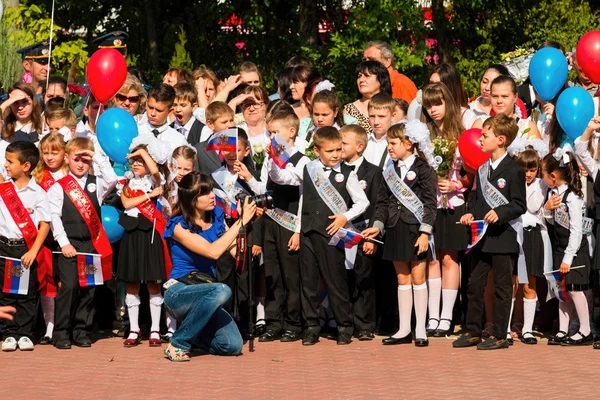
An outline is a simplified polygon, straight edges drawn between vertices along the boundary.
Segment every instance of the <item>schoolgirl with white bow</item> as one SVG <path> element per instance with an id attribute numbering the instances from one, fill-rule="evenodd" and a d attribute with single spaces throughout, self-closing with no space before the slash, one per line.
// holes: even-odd
<path id="1" fill-rule="evenodd" d="M 160 332 L 160 318 L 163 299 L 160 285 L 166 281 L 171 264 L 170 257 L 164 241 L 161 238 L 167 221 L 160 208 L 168 208 L 168 204 L 162 196 L 168 192 L 167 181 L 171 174 L 167 164 L 171 155 L 168 147 L 150 135 L 136 137 L 129 148 L 131 152 L 127 157 L 132 168 L 132 173 L 128 173 L 128 179 L 121 191 L 121 200 L 125 210 L 118 221 L 125 229 L 119 254 L 119 267 L 116 278 L 127 283 L 126 303 L 130 322 L 130 334 L 124 342 L 124 347 L 135 347 L 142 341 L 139 325 L 139 311 L 140 301 L 139 292 L 140 284 L 147 284 L 149 295 L 151 326 L 149 345 L 155 348 L 161 345 Z"/>
<path id="2" fill-rule="evenodd" d="M 565 280 L 568 299 L 560 299 L 559 306 L 559 332 L 548 341 L 548 345 L 560 345 L 567 346 L 592 344 L 592 340 L 588 303 L 584 293 L 590 286 L 590 275 L 591 261 L 589 245 L 593 221 L 585 217 L 586 208 L 581 189 L 581 184 L 578 165 L 571 148 L 567 144 L 566 148 L 558 148 L 555 152 L 544 157 L 542 164 L 542 173 L 544 181 L 551 189 L 551 194 L 544 207 L 544 215 L 547 221 L 555 226 L 552 231 L 553 243 L 553 270 L 559 270 Z M 577 316 L 580 324 L 578 333 L 569 335 L 568 331 L 570 318 L 574 311 Z"/>

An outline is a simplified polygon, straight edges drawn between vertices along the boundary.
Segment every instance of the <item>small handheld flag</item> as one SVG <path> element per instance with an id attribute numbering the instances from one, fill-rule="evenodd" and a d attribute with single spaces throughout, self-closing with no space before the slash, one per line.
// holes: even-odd
<path id="1" fill-rule="evenodd" d="M 361 234 L 344 228 L 340 228 L 332 237 L 328 245 L 349 249 L 359 244 L 363 238 Z"/>
<path id="2" fill-rule="evenodd" d="M 101 254 L 85 254 L 77 253 L 77 264 L 80 287 L 103 285 L 104 281 L 103 277 L 101 261 Z"/>
<path id="3" fill-rule="evenodd" d="M 465 254 L 467 254 L 472 248 L 476 246 L 478 242 L 482 239 L 488 227 L 488 223 L 483 220 L 475 220 L 470 223 L 471 233 L 471 244 L 468 245 Z"/>
<path id="4" fill-rule="evenodd" d="M 227 194 L 221 190 L 216 188 L 212 190 L 215 194 L 215 201 L 217 206 L 223 209 L 225 215 L 229 218 L 235 219 L 240 218 L 237 209 L 237 204 L 229 200 Z"/>
<path id="5" fill-rule="evenodd" d="M 554 295 L 557 299 L 562 302 L 569 302 L 567 294 L 565 274 L 560 272 L 559 270 L 553 270 L 555 271 L 544 272 L 544 276 L 546 277 L 548 284 L 548 292 L 547 301 L 551 299 Z M 584 266 L 579 266 L 577 267 L 571 267 L 571 270 L 581 268 Z"/>
<path id="6" fill-rule="evenodd" d="M 28 294 L 29 281 L 30 275 L 30 269 L 23 266 L 20 260 L 15 258 L 1 257 L 5 259 L 3 293 L 11 294 L 26 295 Z"/>
<path id="7" fill-rule="evenodd" d="M 280 168 L 285 168 L 290 158 L 290 147 L 283 137 L 277 134 L 271 139 L 271 145 L 269 155 L 275 164 Z"/>
<path id="8" fill-rule="evenodd" d="M 237 134 L 238 132 L 236 128 L 232 128 L 223 131 L 215 132 L 209 139 L 206 146 L 206 150 L 220 151 L 233 152 L 237 152 Z"/>

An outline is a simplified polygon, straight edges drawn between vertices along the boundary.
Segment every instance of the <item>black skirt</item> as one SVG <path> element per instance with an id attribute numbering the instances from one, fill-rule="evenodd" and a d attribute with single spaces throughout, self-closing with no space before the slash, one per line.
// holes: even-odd
<path id="1" fill-rule="evenodd" d="M 595 270 L 600 270 L 600 252 L 599 254 L 600 248 L 600 223 L 596 223 L 596 237 L 595 235 L 596 241 L 594 251 L 594 261 L 592 265 L 592 269 Z"/>
<path id="2" fill-rule="evenodd" d="M 153 224 L 142 215 L 140 214 L 138 218 L 132 217 L 122 214 L 120 218 L 119 223 L 125 228 L 125 232 L 121 241 L 118 262 L 117 279 L 129 283 L 161 283 L 166 281 L 166 275 L 163 246 L 160 234 L 153 229 Z M 152 244 L 152 237 L 154 234 L 154 239 Z"/>
<path id="3" fill-rule="evenodd" d="M 415 261 L 432 260 L 430 247 L 426 253 L 417 255 L 417 249 L 415 244 L 420 234 L 418 230 L 419 225 L 415 224 L 406 224 L 400 218 L 395 227 L 388 229 L 386 233 L 386 237 L 384 242 L 383 259 L 391 261 L 399 261 L 404 262 Z"/>
<path id="4" fill-rule="evenodd" d="M 453 209 L 438 209 L 435 224 L 434 236 L 435 238 L 435 250 L 450 250 L 461 251 L 466 249 L 469 242 L 469 227 L 457 223 L 466 212 L 466 207 L 464 204 Z"/>
<path id="5" fill-rule="evenodd" d="M 572 263 L 571 266 L 576 267 L 583 266 L 583 268 L 572 269 L 565 275 L 566 289 L 568 291 L 583 291 L 589 289 L 590 287 L 591 260 L 589 254 L 589 250 L 587 241 L 583 241 L 582 245 Z M 560 253 L 554 252 L 553 257 L 553 270 L 558 270 L 562 261 L 564 253 Z"/>
<path id="6" fill-rule="evenodd" d="M 523 247 L 528 275 L 543 278 L 544 276 L 544 247 L 541 233 L 541 229 L 539 225 L 534 226 L 536 227 L 528 227 L 523 229 Z"/>

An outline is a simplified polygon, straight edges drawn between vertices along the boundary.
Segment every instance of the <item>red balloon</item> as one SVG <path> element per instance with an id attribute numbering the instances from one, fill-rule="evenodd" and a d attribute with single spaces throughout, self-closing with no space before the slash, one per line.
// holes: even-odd
<path id="1" fill-rule="evenodd" d="M 462 133 L 458 142 L 458 148 L 465 165 L 474 170 L 478 168 L 490 158 L 491 154 L 482 151 L 479 142 L 482 130 L 478 128 L 472 128 Z"/>
<path id="2" fill-rule="evenodd" d="M 596 30 L 587 33 L 581 38 L 576 47 L 576 60 L 579 68 L 592 82 L 597 84 L 600 83 L 600 31 Z"/>
<path id="3" fill-rule="evenodd" d="M 90 59 L 86 67 L 87 82 L 94 97 L 101 103 L 105 103 L 117 94 L 125 82 L 127 75 L 127 67 L 126 60 L 120 52 L 114 49 L 104 48 L 95 52 Z"/>

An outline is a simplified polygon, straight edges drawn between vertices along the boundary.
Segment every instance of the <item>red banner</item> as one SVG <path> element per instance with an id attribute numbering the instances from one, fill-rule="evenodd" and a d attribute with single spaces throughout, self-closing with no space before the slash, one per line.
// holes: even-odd
<path id="1" fill-rule="evenodd" d="M 39 184 L 47 193 L 50 188 L 56 182 L 48 168 L 46 168 L 43 173 L 42 179 L 40 180 Z"/>

